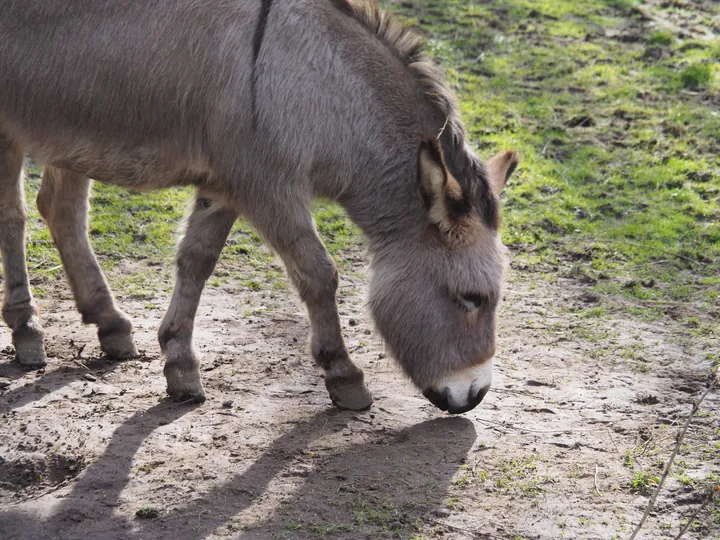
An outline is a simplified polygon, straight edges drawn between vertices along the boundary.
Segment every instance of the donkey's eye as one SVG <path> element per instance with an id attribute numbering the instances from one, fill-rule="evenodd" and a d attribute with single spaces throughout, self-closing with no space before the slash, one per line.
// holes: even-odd
<path id="1" fill-rule="evenodd" d="M 460 303 L 467 312 L 473 311 L 479 308 L 486 303 L 487 299 L 486 295 L 478 294 L 466 294 L 458 297 Z"/>

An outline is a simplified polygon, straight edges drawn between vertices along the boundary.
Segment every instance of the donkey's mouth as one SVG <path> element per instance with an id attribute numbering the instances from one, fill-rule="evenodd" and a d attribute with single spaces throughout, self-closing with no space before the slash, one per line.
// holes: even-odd
<path id="1" fill-rule="evenodd" d="M 493 361 L 492 358 L 474 366 L 460 370 L 445 376 L 439 381 L 423 391 L 423 395 L 438 408 L 451 414 L 461 414 L 475 408 L 483 399 L 490 389 L 492 379 Z"/>
<path id="2" fill-rule="evenodd" d="M 450 389 L 446 388 L 442 391 L 438 391 L 432 388 L 427 389 L 422 393 L 431 403 L 443 411 L 446 411 L 451 414 L 461 414 L 469 411 L 475 408 L 482 400 L 490 389 L 488 385 L 476 393 L 471 389 L 466 397 L 465 403 L 457 403 L 451 393 Z"/>

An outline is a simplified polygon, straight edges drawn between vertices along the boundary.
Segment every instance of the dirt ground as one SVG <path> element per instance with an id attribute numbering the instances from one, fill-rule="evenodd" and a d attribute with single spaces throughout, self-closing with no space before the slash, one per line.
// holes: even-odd
<path id="1" fill-rule="evenodd" d="M 207 289 L 198 314 L 195 342 L 202 354 L 208 401 L 199 407 L 167 402 L 156 332 L 168 299 L 120 301 L 134 320 L 142 358 L 118 364 L 101 357 L 93 328 L 82 325 L 63 281 L 40 303 L 51 361 L 45 371 L 24 373 L 13 364 L 13 350 L 7 346 L 0 357 L 0 539 L 313 538 L 627 538 L 644 510 L 654 480 L 673 446 L 676 429 L 703 388 L 710 367 L 703 344 L 685 340 L 686 329 L 669 324 L 581 318 L 574 312 L 598 300 L 574 281 L 548 281 L 515 267 L 508 275 L 494 388 L 477 409 L 456 418 L 437 411 L 392 365 L 364 310 L 364 262 L 358 257 L 351 280 L 341 283 L 340 301 L 347 342 L 357 363 L 364 369 L 376 402 L 368 413 L 341 412 L 331 406 L 319 374 L 306 351 L 307 322 L 301 304 L 290 290 L 277 292 L 278 308 L 245 312 L 249 297 L 262 306 L 266 292 L 238 291 L 231 287 Z M 678 456 L 683 471 L 670 478 L 642 538 L 673 537 L 698 502 L 694 481 L 720 472 L 717 452 L 719 395 L 709 395 Z M 710 513 L 700 516 L 687 538 L 718 538 L 717 522 Z M 11 343 L 6 327 L 0 328 L 0 344 Z"/>

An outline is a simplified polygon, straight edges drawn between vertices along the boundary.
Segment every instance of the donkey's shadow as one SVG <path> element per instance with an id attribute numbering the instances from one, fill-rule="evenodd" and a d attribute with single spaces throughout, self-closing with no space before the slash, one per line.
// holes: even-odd
<path id="1" fill-rule="evenodd" d="M 54 539 L 115 540 L 128 538 L 179 539 L 204 538 L 214 533 L 235 538 L 306 538 L 334 533 L 343 538 L 365 538 L 369 534 L 387 532 L 408 538 L 423 516 L 446 497 L 451 479 L 464 461 L 476 438 L 474 426 L 469 420 L 456 417 L 427 421 L 394 433 L 383 432 L 369 442 L 350 446 L 315 462 L 298 477 L 299 489 L 285 498 L 269 517 L 242 531 L 232 519 L 259 500 L 272 480 L 280 474 L 287 474 L 315 439 L 344 428 L 350 416 L 332 409 L 321 412 L 276 439 L 249 468 L 203 495 L 152 520 L 128 520 L 112 512 L 128 480 L 131 463 L 140 445 L 159 423 L 171 422 L 188 410 L 182 407 L 157 407 L 150 411 L 137 414 L 117 430 L 104 454 L 88 468 L 62 503 L 48 510 L 46 519 L 20 511 L 0 512 L 0 537 L 11 539 Z"/>
<path id="2" fill-rule="evenodd" d="M 448 496 L 451 481 L 464 462 L 476 438 L 474 426 L 469 420 L 457 417 L 426 421 L 393 434 L 386 439 L 353 446 L 322 461 L 307 478 L 302 487 L 280 506 L 271 517 L 244 530 L 237 538 L 243 539 L 290 538 L 294 539 L 330 536 L 341 538 L 364 538 L 380 536 L 407 538 L 417 535 L 419 527 L 432 509 L 442 504 Z"/>
<path id="3" fill-rule="evenodd" d="M 308 538 L 330 535 L 341 538 L 366 538 L 370 535 L 387 532 L 397 537 L 410 537 L 423 518 L 448 495 L 450 482 L 465 460 L 477 436 L 472 421 L 459 417 L 435 419 L 392 433 L 386 433 L 368 442 L 350 446 L 313 463 L 311 467 L 299 470 L 289 466 L 325 428 L 336 430 L 349 418 L 344 413 L 324 412 L 277 439 L 249 469 L 200 499 L 171 515 L 147 524 L 139 534 L 154 538 L 203 538 L 214 533 L 243 539 Z M 301 487 L 276 506 L 269 517 L 241 530 L 232 521 L 233 517 L 259 499 L 269 482 L 279 473 L 298 478 Z"/>

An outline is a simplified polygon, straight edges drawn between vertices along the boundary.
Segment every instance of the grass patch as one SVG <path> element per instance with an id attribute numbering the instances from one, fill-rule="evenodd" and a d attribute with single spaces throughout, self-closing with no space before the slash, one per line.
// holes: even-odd
<path id="1" fill-rule="evenodd" d="M 697 64 L 686 67 L 680 74 L 680 79 L 683 86 L 692 89 L 698 89 L 708 84 L 712 77 L 713 70 L 711 65 L 707 64 Z"/>
<path id="2" fill-rule="evenodd" d="M 137 510 L 135 514 L 138 519 L 154 519 L 158 517 L 160 513 L 158 509 L 152 506 L 148 505 L 143 505 Z"/>

